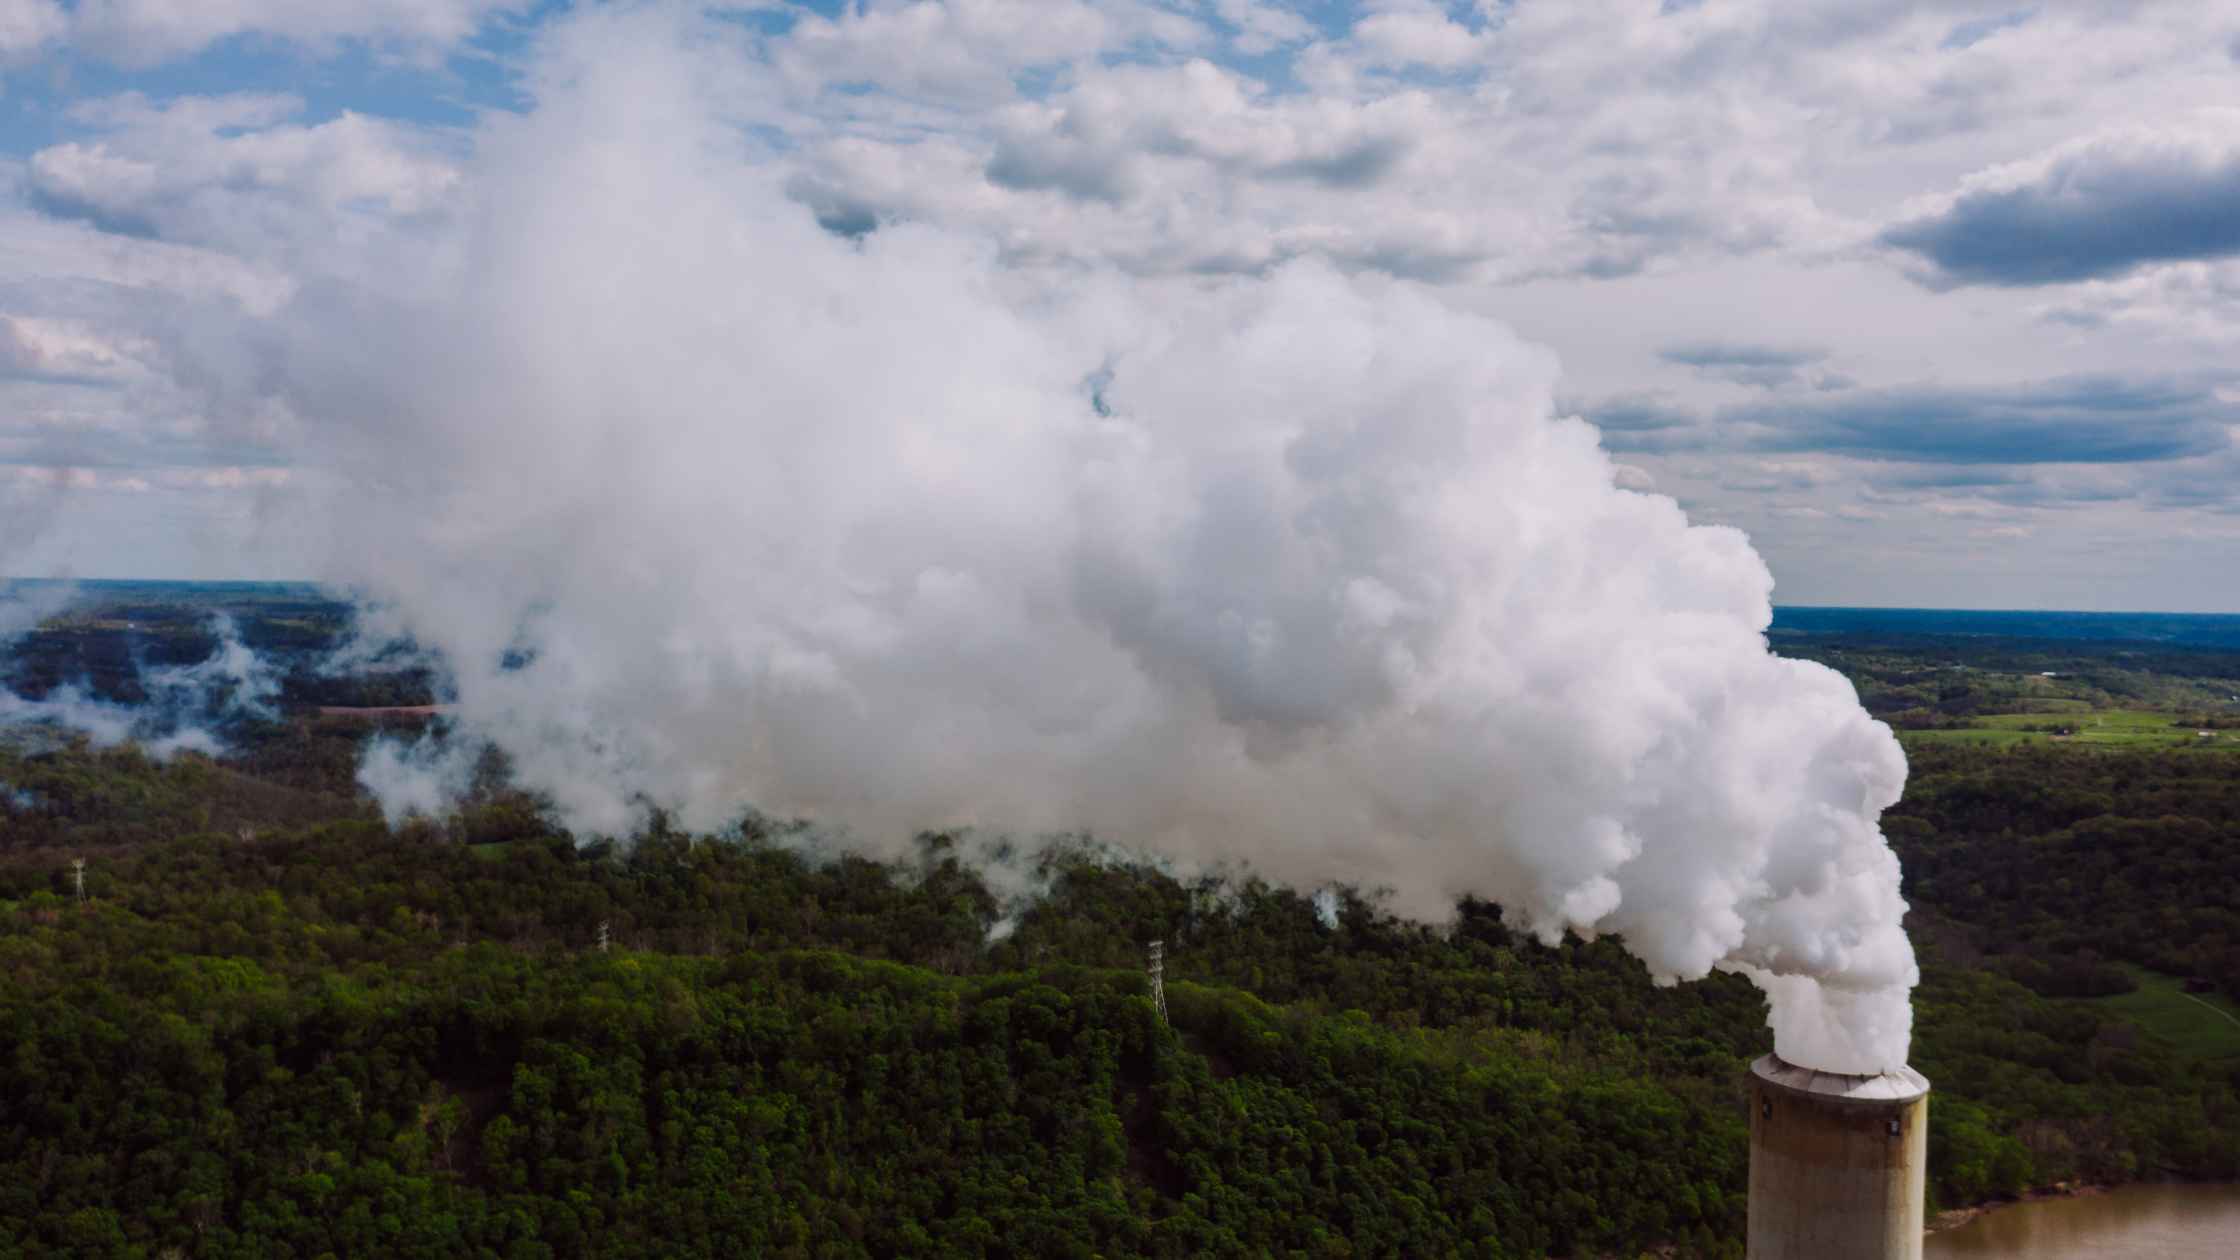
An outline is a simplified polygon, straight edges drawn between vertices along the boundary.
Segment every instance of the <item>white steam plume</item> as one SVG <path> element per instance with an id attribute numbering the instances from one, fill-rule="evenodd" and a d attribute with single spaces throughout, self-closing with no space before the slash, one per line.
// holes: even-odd
<path id="1" fill-rule="evenodd" d="M 1670 498 L 1622 490 L 1591 426 L 1553 414 L 1551 357 L 1416 288 L 1297 263 L 1258 280 L 1166 282 L 1009 269 L 989 244 L 905 224 L 851 243 L 823 232 L 703 103 L 736 87 L 669 21 L 597 12 L 567 23 L 547 47 L 533 112 L 483 124 L 450 212 L 403 235 L 343 246 L 267 326 L 257 372 L 301 425 L 304 461 L 355 491 L 328 514 L 337 577 L 393 603 L 411 633 L 453 668 L 462 733 L 492 739 L 578 830 L 623 834 L 657 805 L 695 829 L 719 826 L 746 804 L 846 828 L 863 850 L 899 855 L 916 829 L 968 825 L 1025 833 L 1081 829 L 1197 862 L 1238 862 L 1298 886 L 1390 886 L 1397 911 L 1441 919 L 1466 892 L 1499 901 L 1541 934 L 1617 932 L 1661 980 L 1742 969 L 1767 987 L 1780 1054 L 1825 1070 L 1878 1071 L 1904 1061 L 1914 969 L 1893 858 L 1876 825 L 1905 779 L 1900 748 L 1835 672 L 1768 653 L 1770 575 L 1739 532 L 1690 525 Z M 385 745 L 366 777 L 398 809 L 442 800 L 411 751 Z"/>
<path id="2" fill-rule="evenodd" d="M 442 740 L 425 733 L 409 743 L 384 734 L 367 742 L 358 767 L 357 782 L 375 797 L 388 824 L 394 828 L 413 816 L 439 817 L 471 788 L 476 754 L 469 741 Z"/>

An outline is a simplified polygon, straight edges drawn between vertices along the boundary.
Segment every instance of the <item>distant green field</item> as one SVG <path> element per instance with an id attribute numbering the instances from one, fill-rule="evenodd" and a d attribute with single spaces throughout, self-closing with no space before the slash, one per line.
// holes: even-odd
<path id="1" fill-rule="evenodd" d="M 1984 728 L 1960 728 L 1932 730 L 1902 730 L 1898 732 L 1903 742 L 1922 742 L 1980 744 L 2007 746 L 2044 740 L 2048 737 L 2019 731 Z"/>
<path id="2" fill-rule="evenodd" d="M 2217 994 L 2187 994 L 2178 979 L 2135 967 L 2125 967 L 2141 984 L 2136 992 L 2093 1000 L 2166 1040 L 2185 1053 L 2202 1058 L 2219 1058 L 2240 1055 L 2240 1008 Z"/>
<path id="3" fill-rule="evenodd" d="M 2240 752 L 2240 730 L 2221 730 L 2204 739 L 2191 724 L 2180 725 L 2182 715 L 2151 710 L 2107 709 L 2088 712 L 1999 714 L 1976 717 L 1970 727 L 1902 732 L 1907 740 L 2007 745 L 2028 742 L 2048 742 L 2121 747 L 2184 746 Z M 2060 726 L 2067 726 L 2073 732 L 2065 736 L 2042 729 Z"/>

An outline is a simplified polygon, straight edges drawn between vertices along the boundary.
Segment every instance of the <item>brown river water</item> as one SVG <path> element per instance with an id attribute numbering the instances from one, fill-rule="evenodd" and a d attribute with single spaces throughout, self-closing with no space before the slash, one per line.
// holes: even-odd
<path id="1" fill-rule="evenodd" d="M 2066 1260 L 2085 1257 L 2105 1260 L 2233 1260 L 2240 1257 L 2240 1185 L 2133 1185 L 2102 1194 L 2025 1202 L 1993 1210 L 1959 1227 L 1927 1236 L 1924 1260 L 1978 1260 L 1985 1257 L 2030 1257 L 2034 1260 Z"/>

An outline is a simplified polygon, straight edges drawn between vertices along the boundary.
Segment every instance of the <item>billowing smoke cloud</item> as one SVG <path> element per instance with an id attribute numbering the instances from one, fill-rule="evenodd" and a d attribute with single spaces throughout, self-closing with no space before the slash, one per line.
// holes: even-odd
<path id="1" fill-rule="evenodd" d="M 900 224 L 852 241 L 823 232 L 707 104 L 739 89 L 668 22 L 602 12 L 553 35 L 530 114 L 483 125 L 449 211 L 403 235 L 344 247 L 267 326 L 244 410 L 277 402 L 301 429 L 305 464 L 353 491 L 326 514 L 337 578 L 378 596 L 453 670 L 460 733 L 492 740 L 579 831 L 622 835 L 658 806 L 693 828 L 718 827 L 745 807 L 814 818 L 869 853 L 899 854 L 918 828 L 970 826 L 1022 835 L 1078 829 L 1190 861 L 1239 863 L 1298 886 L 1389 887 L 1393 909 L 1436 920 L 1465 892 L 1499 901 L 1541 934 L 1618 933 L 1661 980 L 1741 969 L 1768 989 L 1781 1054 L 1827 1070 L 1878 1070 L 1904 1060 L 1914 970 L 1894 860 L 1876 825 L 1905 779 L 1901 750 L 1834 672 L 1767 652 L 1771 577 L 1739 532 L 1690 525 L 1671 499 L 1619 489 L 1592 427 L 1554 414 L 1550 356 L 1412 286 L 1297 264 L 1254 279 L 1175 283 L 1007 268 L 993 244 Z M 455 754 L 383 744 L 364 770 L 392 811 L 435 808 L 465 780 Z"/>
<path id="2" fill-rule="evenodd" d="M 100 698 L 75 685 L 64 685 L 35 700 L 0 687 L 0 727 L 48 727 L 82 735 L 96 748 L 135 742 L 159 761 L 186 750 L 216 757 L 226 750 L 221 728 L 234 720 L 275 720 L 280 681 L 276 670 L 242 641 L 233 618 L 218 612 L 210 620 L 217 642 L 210 654 L 194 664 L 163 666 L 141 671 L 138 680 L 145 697 L 140 703 L 126 704 Z"/>

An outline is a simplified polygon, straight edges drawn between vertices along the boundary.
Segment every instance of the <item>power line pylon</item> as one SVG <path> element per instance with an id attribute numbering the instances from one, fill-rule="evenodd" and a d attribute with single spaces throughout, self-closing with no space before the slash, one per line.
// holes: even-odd
<path id="1" fill-rule="evenodd" d="M 1163 1027 L 1168 1025 L 1169 1020 L 1167 1003 L 1164 991 L 1164 951 L 1163 940 L 1154 940 L 1149 944 L 1148 959 L 1148 971 L 1151 995 L 1159 1021 Z"/>

